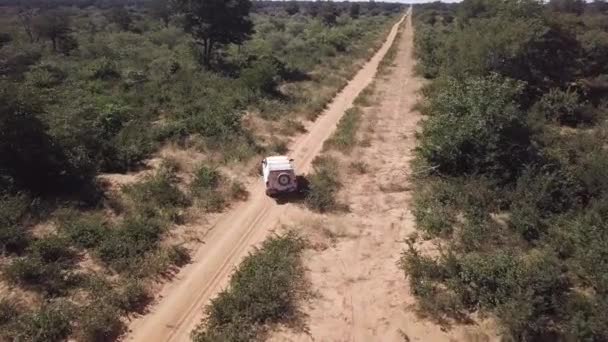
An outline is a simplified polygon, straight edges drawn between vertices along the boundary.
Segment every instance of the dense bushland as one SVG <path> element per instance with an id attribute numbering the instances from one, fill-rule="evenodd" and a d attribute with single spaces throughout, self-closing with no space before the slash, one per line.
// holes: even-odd
<path id="1" fill-rule="evenodd" d="M 228 288 L 219 294 L 205 310 L 207 318 L 192 333 L 193 341 L 244 341 L 260 340 L 271 325 L 279 323 L 292 323 L 300 317 L 296 301 L 306 294 L 303 268 L 300 256 L 305 246 L 305 241 L 292 232 L 286 234 L 269 238 L 263 243 L 261 247 L 245 258 L 233 275 Z"/>
<path id="2" fill-rule="evenodd" d="M 122 172 L 136 168 L 161 144 L 168 140 L 183 141 L 186 137 L 199 136 L 205 143 L 205 148 L 217 149 L 221 146 L 228 159 L 245 159 L 260 151 L 259 141 L 241 125 L 241 118 L 246 109 L 259 112 L 265 118 L 277 120 L 299 111 L 311 117 L 318 112 L 357 68 L 352 62 L 368 55 L 390 23 L 393 16 L 377 15 L 360 15 L 354 18 L 336 9 L 334 22 L 326 23 L 322 19 L 303 14 L 287 15 L 280 6 L 272 9 L 273 17 L 255 13 L 248 15 L 250 5 L 245 1 L 241 13 L 226 9 L 237 22 L 205 22 L 211 18 L 183 22 L 186 18 L 199 18 L 183 8 L 166 5 L 167 15 L 159 21 L 156 7 L 113 7 L 109 9 L 61 7 L 56 4 L 52 8 L 8 7 L 0 23 L 7 35 L 2 47 L 0 94 L 3 106 L 0 124 L 4 133 L 0 146 L 4 160 L 0 180 L 5 187 L 11 186 L 28 191 L 49 193 L 79 189 L 98 172 Z M 196 29 L 211 24 L 208 34 Z M 226 37 L 214 34 L 222 30 L 226 31 Z M 42 178 L 55 180 L 38 184 Z"/>
<path id="3" fill-rule="evenodd" d="M 497 316 L 507 340 L 575 340 L 602 341 L 608 339 L 606 284 L 601 275 L 606 272 L 606 208 L 608 204 L 608 153 L 605 149 L 608 110 L 607 55 L 595 53 L 606 48 L 608 14 L 602 2 L 588 3 L 572 0 L 550 1 L 548 5 L 533 1 L 466 0 L 456 5 L 432 4 L 415 8 L 416 35 L 415 41 L 420 73 L 433 80 L 424 90 L 425 100 L 420 107 L 427 117 L 423 124 L 415 166 L 417 171 L 413 213 L 423 238 L 436 238 L 442 247 L 433 257 L 416 250 L 418 236 L 412 236 L 400 261 L 422 308 L 441 321 L 465 319 L 470 312 L 479 311 Z"/>
<path id="4" fill-rule="evenodd" d="M 248 195 L 243 184 L 221 173 L 219 163 L 245 161 L 261 153 L 286 151 L 285 136 L 303 132 L 302 121 L 317 114 L 381 42 L 401 6 L 395 5 L 370 5 L 351 11 L 349 3 L 323 6 L 310 2 L 295 3 L 203 0 L 190 7 L 187 1 L 146 0 L 128 2 L 87 0 L 27 1 L 2 0 L 0 18 L 0 237 L 0 264 L 2 281 L 19 288 L 14 297 L 0 299 L 0 340 L 111 340 L 122 334 L 122 315 L 141 310 L 150 299 L 146 286 L 151 278 L 170 277 L 176 268 L 190 261 L 187 248 L 170 242 L 173 228 L 184 223 L 193 211 L 200 213 L 220 211 Z M 196 167 L 192 175 L 169 160 L 150 170 L 147 161 L 167 143 L 204 152 L 214 161 Z M 140 171 L 147 176 L 120 187 L 100 175 Z M 269 137 L 244 123 L 245 112 L 269 127 L 282 127 L 280 136 Z M 216 6 L 223 16 L 206 16 L 208 6 Z"/>

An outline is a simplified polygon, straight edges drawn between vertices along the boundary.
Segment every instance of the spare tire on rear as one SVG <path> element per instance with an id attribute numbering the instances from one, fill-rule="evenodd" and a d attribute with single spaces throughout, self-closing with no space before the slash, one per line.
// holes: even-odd
<path id="1" fill-rule="evenodd" d="M 278 178 L 278 183 L 283 186 L 285 186 L 289 184 L 290 182 L 290 176 L 287 174 L 280 174 Z"/>

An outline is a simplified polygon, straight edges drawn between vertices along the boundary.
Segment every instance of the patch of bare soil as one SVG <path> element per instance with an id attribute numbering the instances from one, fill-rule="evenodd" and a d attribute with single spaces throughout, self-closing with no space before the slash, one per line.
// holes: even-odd
<path id="1" fill-rule="evenodd" d="M 414 108 L 422 81 L 414 75 L 413 40 L 413 28 L 409 17 L 398 43 L 398 50 L 394 64 L 385 78 L 378 79 L 374 91 L 376 104 L 365 110 L 363 125 L 359 133 L 364 146 L 356 148 L 349 157 L 342 158 L 342 166 L 353 162 L 366 165 L 364 173 L 351 171 L 345 178 L 341 199 L 350 209 L 348 213 L 328 215 L 314 215 L 301 208 L 290 208 L 286 216 L 297 222 L 313 246 L 303 257 L 314 296 L 305 302 L 303 310 L 307 317 L 305 333 L 284 328 L 274 332 L 271 341 L 497 341 L 496 329 L 491 320 L 479 320 L 466 325 L 441 326 L 426 318 L 420 316 L 416 309 L 416 301 L 397 262 L 405 245 L 404 240 L 415 231 L 415 222 L 409 208 L 411 199 L 410 180 L 410 165 L 416 143 L 415 135 L 421 116 Z"/>

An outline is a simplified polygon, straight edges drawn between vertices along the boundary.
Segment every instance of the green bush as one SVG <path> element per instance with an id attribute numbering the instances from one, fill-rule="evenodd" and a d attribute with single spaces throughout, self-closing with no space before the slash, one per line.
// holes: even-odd
<path id="1" fill-rule="evenodd" d="M 108 229 L 106 226 L 106 219 L 100 214 L 82 214 L 67 211 L 63 213 L 59 220 L 59 225 L 60 231 L 66 235 L 75 245 L 84 248 L 92 248 L 98 245 L 108 233 Z"/>
<path id="2" fill-rule="evenodd" d="M 7 252 L 16 253 L 23 251 L 29 243 L 30 238 L 28 233 L 25 229 L 19 225 L 29 209 L 28 198 L 24 195 L 8 196 L 10 195 L 0 195 L 0 254 L 3 254 Z"/>
<path id="3" fill-rule="evenodd" d="M 71 264 L 62 259 L 69 255 L 70 259 L 73 255 L 62 245 L 54 246 L 53 243 L 39 242 L 35 245 L 40 252 L 34 254 L 13 259 L 3 270 L 3 275 L 6 280 L 13 284 L 24 286 L 43 293 L 49 296 L 65 295 L 67 291 L 77 285 L 80 280 L 79 276 L 72 272 L 71 268 Z M 49 261 L 57 257 L 58 261 Z M 49 258 L 45 261 L 44 257 Z"/>
<path id="4" fill-rule="evenodd" d="M 139 312 L 150 301 L 151 297 L 147 290 L 141 282 L 134 279 L 129 279 L 117 289 L 116 303 L 117 307 L 127 313 L 132 312 Z"/>
<path id="5" fill-rule="evenodd" d="M 98 301 L 88 305 L 87 307 L 83 308 L 79 314 L 78 321 L 78 329 L 77 334 L 82 340 L 89 341 L 108 341 L 116 339 L 123 331 L 124 326 L 120 319 L 120 311 L 114 306 L 108 303 L 102 301 Z"/>
<path id="6" fill-rule="evenodd" d="M 241 73 L 240 78 L 245 86 L 252 90 L 266 93 L 270 93 L 274 92 L 276 87 L 281 79 L 281 75 L 283 72 L 284 67 L 276 58 L 266 57 L 253 62 L 252 65 L 244 69 Z"/>
<path id="7" fill-rule="evenodd" d="M 452 233 L 456 220 L 457 211 L 454 206 L 455 202 L 461 199 L 460 194 L 457 188 L 449 185 L 446 181 L 439 180 L 416 186 L 413 196 L 413 208 L 412 212 L 415 218 L 417 227 L 422 230 L 434 236 L 448 236 Z"/>
<path id="8" fill-rule="evenodd" d="M 84 71 L 85 75 L 92 79 L 109 80 L 113 79 L 120 78 L 120 72 L 115 62 L 105 57 L 92 61 L 89 65 L 87 65 Z"/>
<path id="9" fill-rule="evenodd" d="M 26 76 L 28 82 L 39 88 L 50 88 L 59 85 L 67 76 L 64 70 L 54 65 L 50 64 L 44 64 L 38 65 L 30 69 Z"/>
<path id="10" fill-rule="evenodd" d="M 234 200 L 238 200 L 242 201 L 247 200 L 248 196 L 249 198 L 249 193 L 246 188 L 244 184 L 237 180 L 233 180 L 231 183 L 229 191 L 229 197 Z"/>
<path id="11" fill-rule="evenodd" d="M 95 253 L 102 261 L 121 272 L 127 272 L 139 262 L 141 258 L 144 258 L 146 253 L 151 251 L 157 248 L 160 240 L 166 228 L 164 224 L 157 219 L 140 217 L 127 217 L 119 226 L 112 229 L 108 233 L 95 249 Z"/>
<path id="12" fill-rule="evenodd" d="M 294 233 L 289 233 L 281 236 L 272 237 L 265 241 L 260 248 L 245 258 L 233 275 L 228 288 L 219 294 L 206 309 L 207 319 L 200 324 L 192 333 L 193 340 L 198 342 L 223 340 L 238 341 L 250 341 L 260 337 L 269 324 L 291 321 L 298 318 L 297 301 L 303 291 L 304 269 L 301 264 L 300 256 L 306 243 Z"/>
<path id="13" fill-rule="evenodd" d="M 190 262 L 191 260 L 190 255 L 188 250 L 182 246 L 178 245 L 172 245 L 172 246 L 161 248 L 149 253 L 143 258 L 136 260 L 135 265 L 130 267 L 130 276 L 136 279 L 140 279 L 160 277 L 169 277 L 176 272 L 176 267 L 181 267 Z"/>
<path id="14" fill-rule="evenodd" d="M 546 119 L 557 122 L 561 124 L 575 126 L 584 123 L 589 123 L 591 118 L 585 118 L 584 111 L 585 109 L 578 94 L 574 91 L 570 90 L 564 91 L 557 89 L 551 89 L 548 93 L 544 94 L 537 103 L 538 109 L 544 116 Z"/>
<path id="15" fill-rule="evenodd" d="M 334 148 L 343 152 L 349 152 L 356 144 L 356 136 L 360 124 L 362 112 L 358 107 L 354 107 L 347 110 L 344 115 L 340 120 L 334 133 L 324 144 L 324 148 Z"/>
<path id="16" fill-rule="evenodd" d="M 414 38 L 415 54 L 419 61 L 417 67 L 420 73 L 425 77 L 430 78 L 434 78 L 438 76 L 439 70 L 443 59 L 442 50 L 443 45 L 442 40 L 443 38 L 440 31 L 426 25 L 420 25 L 416 30 L 416 34 Z"/>
<path id="17" fill-rule="evenodd" d="M 107 172 L 124 172 L 132 169 L 136 167 L 153 152 L 156 146 L 152 139 L 152 128 L 147 123 L 136 120 L 131 120 L 123 125 L 120 130 L 109 141 L 109 146 L 102 152 L 101 161 L 101 169 Z"/>
<path id="18" fill-rule="evenodd" d="M 469 78 L 462 81 L 449 78 L 445 84 L 438 84 L 429 98 L 428 109 L 430 116 L 423 124 L 423 130 L 418 153 L 426 160 L 429 165 L 436 166 L 441 173 L 456 175 L 479 173 L 491 173 L 507 179 L 517 174 L 523 166 L 531 160 L 532 147 L 528 130 L 525 124 L 525 113 L 518 108 L 517 97 L 522 92 L 522 84 L 494 75 L 482 78 Z M 486 95 L 492 93 L 491 97 Z"/>
<path id="19" fill-rule="evenodd" d="M 516 188 L 512 194 L 511 217 L 510 222 L 514 229 L 520 233 L 525 239 L 532 241 L 537 239 L 545 233 L 549 224 L 548 219 L 553 216 L 564 213 L 581 205 L 580 198 L 582 191 L 580 184 L 568 174 L 563 172 L 554 172 L 543 170 L 535 170 L 527 169 L 517 181 Z"/>
<path id="20" fill-rule="evenodd" d="M 221 184 L 225 182 L 224 178 L 218 170 L 202 165 L 195 172 L 195 177 L 190 186 L 192 195 L 197 198 L 199 205 L 203 207 L 205 210 L 213 212 L 220 211 L 226 206 L 226 199 L 220 188 Z"/>
<path id="21" fill-rule="evenodd" d="M 54 262 L 61 263 L 68 263 L 74 260 L 75 254 L 71 248 L 68 240 L 58 235 L 49 235 L 35 240 L 34 239 L 29 249 L 31 254 L 46 263 L 50 263 Z"/>
<path id="22" fill-rule="evenodd" d="M 61 304 L 51 304 L 43 306 L 40 310 L 25 314 L 19 317 L 17 323 L 17 330 L 14 339 L 36 342 L 59 341 L 64 340 L 69 336 L 72 331 L 71 321 L 73 318 L 73 308 L 69 305 L 63 303 Z"/>
<path id="23" fill-rule="evenodd" d="M 321 212 L 324 212 L 338 209 L 339 206 L 336 199 L 337 192 L 341 186 L 339 179 L 337 161 L 329 157 L 317 157 L 313 162 L 313 166 L 314 172 L 306 178 L 309 183 L 305 198 L 305 203 L 310 209 Z"/>
<path id="24" fill-rule="evenodd" d="M 178 209 L 185 207 L 190 204 L 188 199 L 184 193 L 177 187 L 175 175 L 172 170 L 162 169 L 155 174 L 147 177 L 141 182 L 130 185 L 123 188 L 123 192 L 127 195 L 135 212 L 146 217 L 168 219 L 175 221 L 179 220 L 179 213 Z"/>
<path id="25" fill-rule="evenodd" d="M 214 190 L 218 188 L 222 179 L 221 173 L 217 170 L 203 165 L 195 171 L 194 179 L 191 185 L 192 189 L 196 192 L 203 192 L 211 190 Z"/>

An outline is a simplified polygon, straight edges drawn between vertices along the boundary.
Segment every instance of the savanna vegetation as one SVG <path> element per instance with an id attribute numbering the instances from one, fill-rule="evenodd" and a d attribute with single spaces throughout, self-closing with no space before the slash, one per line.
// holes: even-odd
<path id="1" fill-rule="evenodd" d="M 111 341 L 124 332 L 123 316 L 142 310 L 152 297 L 148 290 L 150 281 L 170 277 L 176 268 L 190 261 L 187 248 L 169 239 L 173 228 L 188 221 L 190 207 L 202 213 L 221 211 L 233 201 L 248 197 L 244 185 L 220 171 L 230 162 L 237 165 L 261 154 L 286 150 L 287 136 L 302 133 L 302 120 L 313 119 L 382 41 L 401 8 L 397 5 L 374 3 L 352 5 L 348 3 L 219 1 L 215 0 L 186 1 L 146 0 L 128 2 L 91 0 L 27 1 L 1 0 L 0 5 L 0 263 L 2 280 L 10 290 L 0 292 L 0 339 L 34 341 L 80 340 Z M 146 162 L 168 144 L 214 156 L 213 163 L 202 163 L 186 174 L 178 162 L 169 158 L 152 166 Z M 140 172 L 141 176 L 117 188 L 99 176 Z M 280 136 L 269 136 L 262 129 L 279 127 Z M 260 124 L 248 126 L 246 117 Z"/>
<path id="2" fill-rule="evenodd" d="M 414 7 L 416 31 L 415 41 L 419 72 L 430 81 L 423 91 L 425 98 L 420 107 L 424 115 L 415 165 L 416 184 L 413 209 L 420 235 L 411 237 L 401 262 L 422 310 L 442 322 L 465 321 L 473 311 L 493 317 L 501 324 L 503 339 L 513 341 L 605 341 L 608 337 L 608 284 L 606 276 L 608 269 L 608 152 L 606 148 L 608 103 L 608 7 L 604 1 L 552 0 L 547 3 L 532 1 L 465 0 L 459 4 L 433 3 Z M 440 246 L 430 254 L 418 249 L 419 237 L 433 240 Z"/>
<path id="3" fill-rule="evenodd" d="M 268 329 L 277 324 L 291 324 L 295 326 L 302 317 L 297 305 L 297 301 L 308 295 L 301 258 L 301 254 L 305 247 L 305 240 L 292 231 L 283 235 L 271 237 L 264 242 L 261 247 L 245 258 L 233 275 L 228 288 L 219 294 L 205 309 L 206 318 L 192 333 L 192 340 L 196 342 L 232 341 L 241 342 L 263 340 Z"/>

